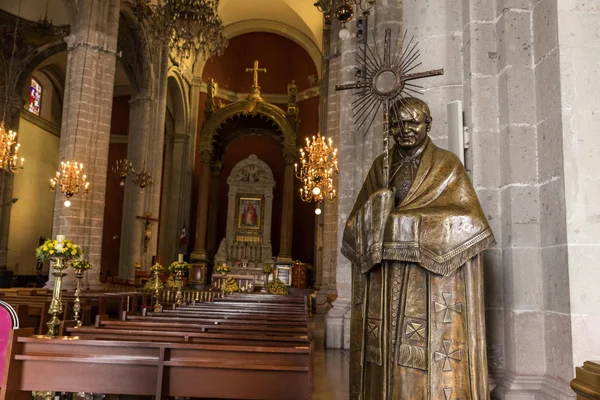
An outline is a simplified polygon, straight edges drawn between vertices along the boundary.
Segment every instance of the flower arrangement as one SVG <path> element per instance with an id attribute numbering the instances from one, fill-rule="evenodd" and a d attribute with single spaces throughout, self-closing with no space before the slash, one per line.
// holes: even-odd
<path id="1" fill-rule="evenodd" d="M 179 287 L 179 285 L 177 279 L 172 275 L 166 280 L 165 285 L 167 288 L 171 288 L 175 289 Z"/>
<path id="2" fill-rule="evenodd" d="M 271 266 L 269 264 L 265 264 L 262 270 L 264 274 L 271 274 L 273 270 Z"/>
<path id="3" fill-rule="evenodd" d="M 78 273 L 82 273 L 90 269 L 92 269 L 93 265 L 88 261 L 83 259 L 78 259 L 80 260 L 73 260 L 71 263 L 71 267 Z"/>
<path id="4" fill-rule="evenodd" d="M 227 293 L 230 293 L 239 292 L 240 290 L 239 286 L 237 282 L 233 277 L 229 276 L 229 278 L 228 276 L 223 284 L 222 290 Z"/>
<path id="5" fill-rule="evenodd" d="M 215 267 L 214 271 L 224 276 L 231 272 L 231 268 L 228 265 L 224 264 L 220 264 Z"/>
<path id="6" fill-rule="evenodd" d="M 70 240 L 65 239 L 61 241 L 50 239 L 36 249 L 36 256 L 39 261 L 43 262 L 49 259 L 56 258 L 60 258 L 68 260 L 81 257 L 83 253 L 80 246 L 72 243 Z"/>
<path id="7" fill-rule="evenodd" d="M 286 295 L 288 294 L 288 290 L 287 288 L 281 280 L 277 278 L 276 278 L 267 285 L 267 289 L 268 293 L 272 294 L 281 295 Z"/>
<path id="8" fill-rule="evenodd" d="M 150 272 L 157 273 L 163 272 L 164 268 L 161 264 L 157 263 L 150 267 Z"/>
<path id="9" fill-rule="evenodd" d="M 186 262 L 181 261 L 183 262 L 176 261 L 171 264 L 168 268 L 169 272 L 174 274 L 175 273 L 180 272 L 184 273 L 190 270 L 191 268 L 190 264 Z"/>

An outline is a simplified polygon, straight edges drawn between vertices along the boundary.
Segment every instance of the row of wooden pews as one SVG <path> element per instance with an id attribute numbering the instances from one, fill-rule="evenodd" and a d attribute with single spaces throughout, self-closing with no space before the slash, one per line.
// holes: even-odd
<path id="1" fill-rule="evenodd" d="M 30 399 L 30 391 L 92 392 L 97 393 L 155 396 L 157 400 L 172 396 L 219 399 L 306 400 L 311 398 L 313 375 L 312 366 L 314 347 L 308 319 L 308 312 L 304 298 L 300 297 L 253 294 L 228 296 L 211 302 L 198 302 L 158 313 L 150 312 L 135 313 L 124 311 L 119 319 L 110 319 L 103 315 L 98 315 L 94 326 L 77 328 L 66 322 L 62 328 L 65 335 L 62 339 L 49 339 L 31 336 L 31 329 L 14 331 L 7 352 L 7 371 L 3 379 L 0 399 Z"/>

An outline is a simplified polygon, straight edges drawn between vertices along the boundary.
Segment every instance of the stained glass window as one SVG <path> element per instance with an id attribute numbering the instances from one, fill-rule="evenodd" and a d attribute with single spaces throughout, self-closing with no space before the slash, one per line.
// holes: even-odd
<path id="1" fill-rule="evenodd" d="M 42 88 L 38 81 L 33 78 L 32 77 L 30 89 L 29 106 L 29 111 L 34 114 L 39 116 L 40 112 L 42 92 Z"/>

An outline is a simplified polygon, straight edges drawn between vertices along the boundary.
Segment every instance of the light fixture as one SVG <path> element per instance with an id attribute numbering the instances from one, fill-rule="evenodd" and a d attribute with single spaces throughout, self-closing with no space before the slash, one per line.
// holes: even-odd
<path id="1" fill-rule="evenodd" d="M 17 132 L 11 130 L 7 131 L 5 127 L 6 106 L 8 102 L 9 84 L 5 81 L 5 92 L 2 118 L 0 121 L 0 171 L 4 171 L 8 173 L 16 173 L 18 169 L 23 169 L 24 158 L 20 158 L 20 166 L 18 156 L 20 145 L 16 140 L 17 136 Z M 14 56 L 16 47 L 16 43 L 21 5 L 21 0 L 20 0 L 13 35 L 12 51 L 8 69 L 8 78 L 12 77 L 12 69 Z"/>
<path id="2" fill-rule="evenodd" d="M 61 166 L 60 171 L 57 171 L 55 177 L 50 179 L 50 187 L 53 192 L 58 188 L 62 194 L 66 197 L 64 204 L 65 207 L 70 207 L 71 203 L 70 198 L 75 195 L 80 193 L 81 190 L 83 195 L 87 194 L 89 187 L 89 183 L 85 174 L 83 174 L 83 164 L 72 160 L 65 162 L 61 162 Z"/>
<path id="3" fill-rule="evenodd" d="M 115 164 L 112 168 L 112 172 L 118 176 L 120 180 L 120 186 L 125 186 L 125 181 L 129 173 L 130 174 L 135 174 L 135 171 L 131 162 L 130 162 L 126 158 L 117 160 Z"/>
<path id="4" fill-rule="evenodd" d="M 153 179 L 150 173 L 146 171 L 146 169 L 145 165 L 140 173 L 134 173 L 135 176 L 134 181 L 140 188 L 143 193 L 144 188 L 153 184 Z"/>
<path id="5" fill-rule="evenodd" d="M 313 4 L 319 11 L 323 13 L 327 23 L 329 23 L 333 14 L 342 24 L 343 30 L 347 30 L 344 25 L 354 17 L 355 10 L 359 10 L 362 11 L 363 16 L 368 16 L 371 9 L 378 0 L 318 0 Z"/>
<path id="6" fill-rule="evenodd" d="M 334 176 L 339 172 L 338 168 L 337 151 L 333 146 L 331 138 L 327 139 L 319 134 L 311 139 L 306 138 L 306 145 L 304 149 L 300 149 L 300 165 L 294 164 L 296 177 L 302 181 L 303 186 L 300 190 L 300 196 L 302 200 L 307 202 L 314 201 L 318 204 L 314 214 L 321 215 L 320 203 L 325 199 L 334 200 L 337 195 L 333 183 Z"/>
<path id="7" fill-rule="evenodd" d="M 223 34 L 223 23 L 218 14 L 219 0 L 164 0 L 160 6 L 152 5 L 150 0 L 132 0 L 132 10 L 136 15 L 147 23 L 147 27 L 152 38 L 158 41 L 168 40 L 172 51 L 182 58 L 189 58 L 194 50 L 199 51 L 206 58 L 222 53 L 227 46 L 227 40 Z"/>
<path id="8" fill-rule="evenodd" d="M 23 168 L 24 158 L 19 158 L 18 154 L 19 152 L 20 144 L 16 142 L 17 133 L 11 130 L 6 132 L 4 118 L 0 122 L 0 171 L 5 171 L 9 173 L 16 173 L 18 170 Z"/>

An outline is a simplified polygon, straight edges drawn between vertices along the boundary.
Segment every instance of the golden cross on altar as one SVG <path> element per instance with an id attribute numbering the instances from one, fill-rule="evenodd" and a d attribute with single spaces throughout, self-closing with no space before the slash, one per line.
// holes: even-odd
<path id="1" fill-rule="evenodd" d="M 246 68 L 246 72 L 253 72 L 253 87 L 259 87 L 258 84 L 258 72 L 262 72 L 265 73 L 267 72 L 266 68 L 258 68 L 259 62 L 260 61 L 256 60 L 254 62 L 254 67 L 252 68 Z"/>

